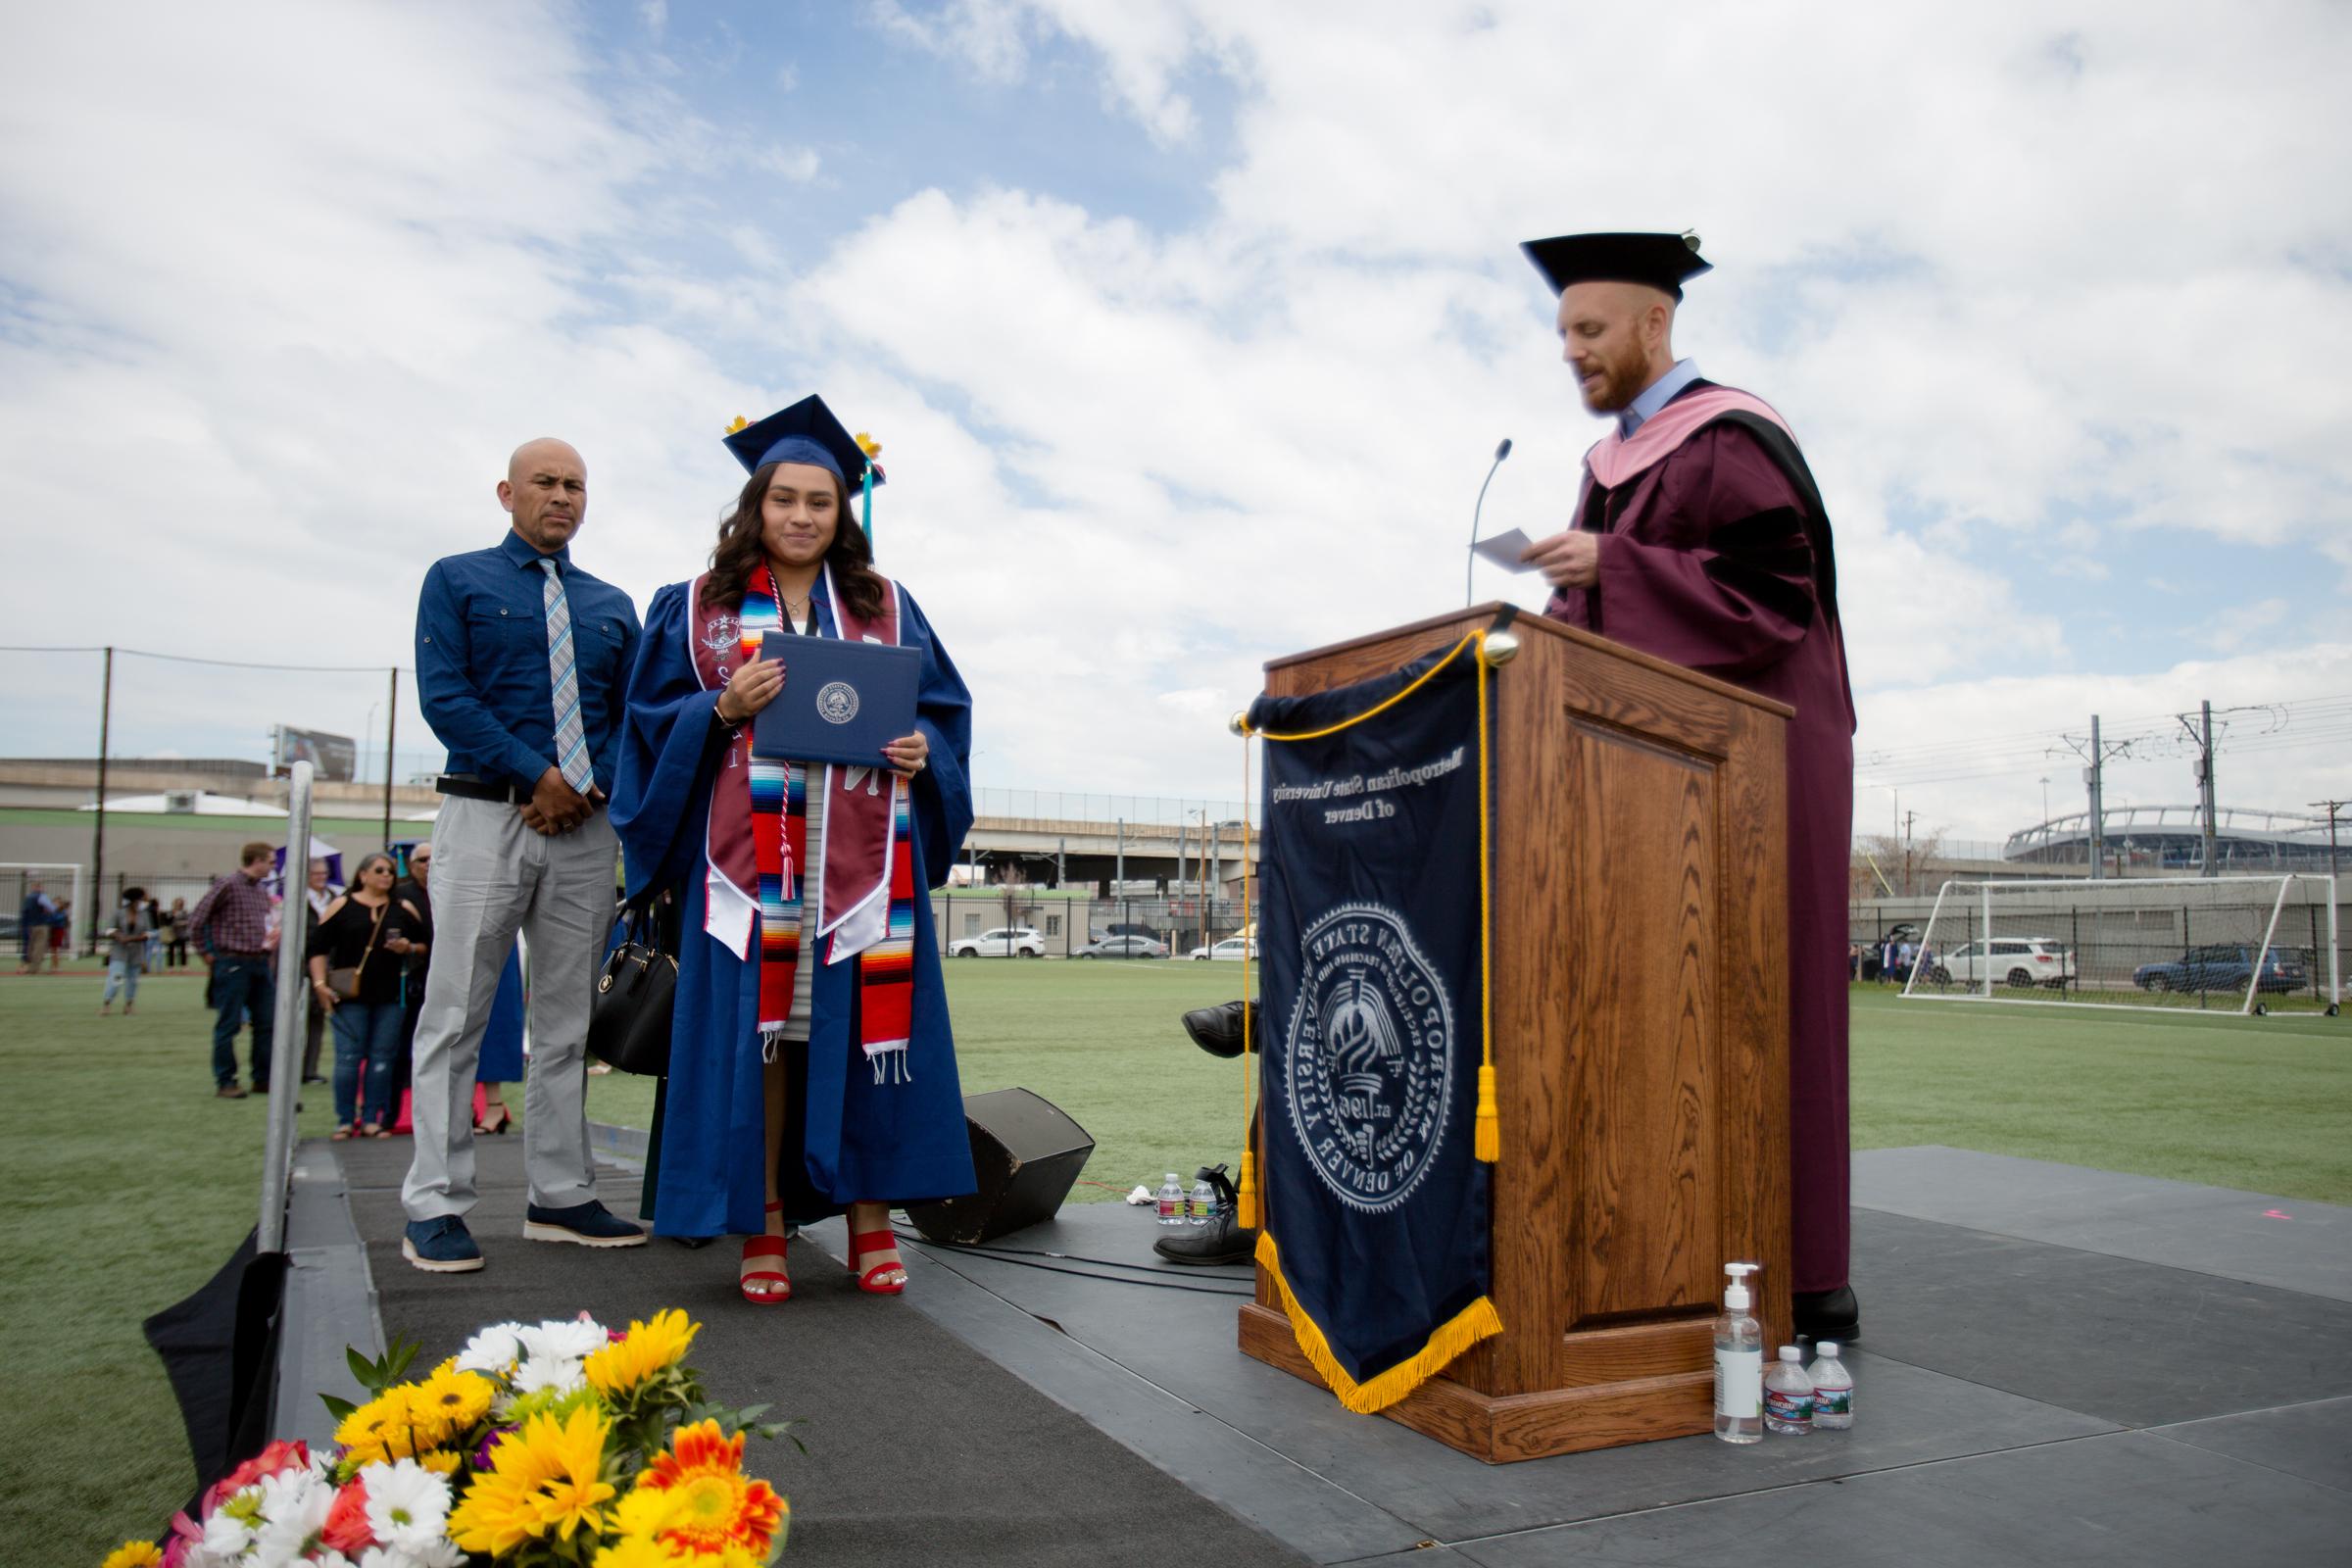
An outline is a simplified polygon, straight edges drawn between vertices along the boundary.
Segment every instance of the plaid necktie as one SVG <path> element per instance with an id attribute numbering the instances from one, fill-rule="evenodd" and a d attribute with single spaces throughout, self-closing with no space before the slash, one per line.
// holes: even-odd
<path id="1" fill-rule="evenodd" d="M 587 751 L 577 686 L 573 637 L 566 596 L 555 561 L 543 556 L 538 563 L 546 574 L 543 600 L 547 629 L 558 767 L 566 783 L 579 794 L 587 795 L 593 784 L 593 771 Z"/>

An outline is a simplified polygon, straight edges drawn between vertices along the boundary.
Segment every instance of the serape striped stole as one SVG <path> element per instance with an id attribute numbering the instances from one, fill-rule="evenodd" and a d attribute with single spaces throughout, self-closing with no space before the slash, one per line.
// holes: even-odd
<path id="1" fill-rule="evenodd" d="M 910 805 L 906 785 L 884 765 L 811 768 L 799 760 L 752 756 L 749 725 L 737 732 L 713 780 L 707 852 L 711 874 L 757 907 L 756 957 L 759 967 L 759 1028 L 764 1054 L 771 1055 L 789 1015 L 798 966 L 802 959 L 808 788 L 826 791 L 816 939 L 830 963 L 856 957 L 860 1045 L 879 1082 L 907 1079 L 914 926 Z M 702 603 L 707 576 L 693 584 L 692 658 L 703 689 L 715 691 L 760 656 L 766 632 L 785 625 L 772 574 L 763 567 L 749 585 L 736 612 Z M 897 645 L 901 621 L 897 585 L 889 582 L 880 615 L 867 623 L 843 605 L 828 570 L 821 583 L 840 637 Z M 714 900 L 706 918 L 714 933 L 721 914 Z"/>

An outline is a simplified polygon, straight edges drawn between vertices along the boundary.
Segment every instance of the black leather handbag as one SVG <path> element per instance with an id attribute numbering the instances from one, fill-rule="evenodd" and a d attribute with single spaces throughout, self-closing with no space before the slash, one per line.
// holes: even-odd
<path id="1" fill-rule="evenodd" d="M 678 912 L 674 900 L 643 901 L 626 908 L 622 938 L 609 955 L 595 987 L 587 1035 L 587 1051 L 618 1071 L 656 1077 L 666 1076 L 670 1053 L 673 1004 L 678 965 L 676 956 Z"/>

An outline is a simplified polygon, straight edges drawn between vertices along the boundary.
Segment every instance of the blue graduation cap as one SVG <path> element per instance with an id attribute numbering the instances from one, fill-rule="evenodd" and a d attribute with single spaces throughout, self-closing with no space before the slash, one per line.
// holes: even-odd
<path id="1" fill-rule="evenodd" d="M 1712 270 L 1698 254 L 1700 239 L 1694 231 L 1679 233 L 1600 232 L 1560 236 L 1524 242 L 1520 247 L 1556 294 L 1577 282 L 1610 280 L 1643 284 L 1682 298 L 1681 282 Z"/>
<path id="2" fill-rule="evenodd" d="M 877 461 L 880 445 L 862 432 L 853 436 L 817 395 L 811 395 L 753 424 L 739 416 L 722 439 L 749 473 L 767 464 L 785 462 L 817 466 L 837 474 L 847 486 L 861 490 L 863 501 L 862 526 L 871 539 L 871 492 L 887 479 Z"/>

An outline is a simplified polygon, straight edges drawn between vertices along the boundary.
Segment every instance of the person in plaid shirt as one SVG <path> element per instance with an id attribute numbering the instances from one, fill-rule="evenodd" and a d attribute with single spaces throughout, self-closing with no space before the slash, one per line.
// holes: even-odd
<path id="1" fill-rule="evenodd" d="M 271 900 L 263 883 L 272 865 L 273 847 L 261 841 L 244 845 L 239 871 L 218 880 L 190 912 L 186 930 L 211 973 L 209 994 L 219 1008 L 214 1035 L 213 1068 L 218 1099 L 246 1099 L 247 1091 L 237 1086 L 235 1045 L 241 1014 L 251 1019 L 250 1072 L 254 1092 L 267 1092 L 271 1059 L 273 989 L 269 938 L 273 914 Z"/>

